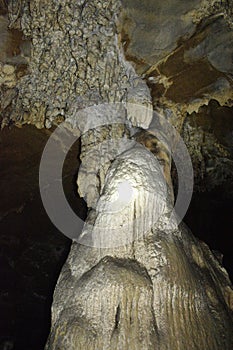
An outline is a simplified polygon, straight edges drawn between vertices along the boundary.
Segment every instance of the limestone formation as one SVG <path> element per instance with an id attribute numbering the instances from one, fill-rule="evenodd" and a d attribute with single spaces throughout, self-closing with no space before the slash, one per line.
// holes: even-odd
<path id="1" fill-rule="evenodd" d="M 119 48 L 118 41 L 118 30 L 116 20 L 120 7 L 120 1 L 111 2 L 87 1 L 80 0 L 76 2 L 65 1 L 49 1 L 47 5 L 41 1 L 31 1 L 29 5 L 28 1 L 11 1 L 9 7 L 10 27 L 19 22 L 24 35 L 32 41 L 31 59 L 29 66 L 30 73 L 21 80 L 18 87 L 19 91 L 18 97 L 14 104 L 14 114 L 12 118 L 21 123 L 32 123 L 40 127 L 50 127 L 52 123 L 65 118 L 71 120 L 75 109 L 85 108 L 96 103 L 104 102 L 127 101 L 135 98 L 146 105 L 150 104 L 150 95 L 146 84 L 139 80 L 132 66 L 124 60 L 123 54 Z"/>
<path id="2" fill-rule="evenodd" d="M 160 167 L 158 160 L 144 148 L 132 145 L 118 155 L 111 150 L 106 162 L 96 144 L 103 144 L 114 129 L 118 130 L 116 135 L 121 138 L 126 132 L 122 123 L 113 127 L 102 127 L 83 136 L 83 158 L 84 172 L 78 183 L 81 190 L 88 176 L 88 171 L 85 167 L 89 160 L 98 153 L 102 162 L 107 165 L 97 184 L 88 180 L 83 193 L 90 194 L 88 202 L 91 209 L 78 243 L 74 242 L 68 259 L 61 273 L 54 296 L 51 333 L 46 346 L 47 350 L 60 348 L 79 349 L 174 349 L 181 350 L 188 349 L 229 349 L 233 347 L 232 326 L 232 287 L 225 271 L 207 247 L 194 238 L 184 225 L 177 226 L 175 219 L 170 221 L 172 204 L 163 175 L 164 168 Z M 155 99 L 152 90 L 153 103 L 158 102 L 160 111 L 180 129 L 184 118 L 183 109 L 187 104 L 183 99 L 176 109 L 168 98 Z M 147 68 L 147 80 L 152 82 L 154 75 L 156 82 L 162 82 L 168 91 L 172 83 L 166 75 L 156 80 L 155 67 Z M 224 74 L 226 91 L 217 93 L 228 100 L 230 83 Z M 127 3 L 130 7 L 130 15 L 134 15 L 140 5 Z M 190 20 L 188 25 L 190 36 L 194 33 L 196 24 Z M 220 75 L 216 75 L 207 85 L 217 82 Z M 96 158 L 90 161 L 96 174 Z M 122 44 L 127 36 L 123 26 Z M 140 62 L 136 61 L 136 69 L 140 72 Z M 180 118 L 174 115 L 174 111 L 179 111 Z M 146 48 L 141 43 L 137 42 L 140 48 Z M 140 137 L 138 141 L 148 146 Z M 187 100 L 194 106 L 196 102 Z M 98 190 L 92 194 L 93 187 Z M 173 48 L 168 46 L 169 53 Z M 137 50 L 137 58 L 141 54 Z M 188 60 L 187 55 L 183 58 Z"/>
<path id="3" fill-rule="evenodd" d="M 106 350 L 110 349 L 127 350 L 233 350 L 233 325 L 232 310 L 233 290 L 226 272 L 207 246 L 196 239 L 173 212 L 173 194 L 170 170 L 172 154 L 179 141 L 168 132 L 172 142 L 168 146 L 153 122 L 159 118 L 152 119 L 152 108 L 181 133 L 192 157 L 197 188 L 204 186 L 205 190 L 231 177 L 233 151 L 232 144 L 232 49 L 233 45 L 232 16 L 232 0 L 171 0 L 167 1 L 139 0 L 10 0 L 0 2 L 0 27 L 2 34 L 0 59 L 1 127 L 14 123 L 19 126 L 28 123 L 40 128 L 50 128 L 63 122 L 81 136 L 81 165 L 77 181 L 79 194 L 86 200 L 89 209 L 87 221 L 78 240 L 73 242 L 69 256 L 61 272 L 54 295 L 51 331 L 45 350 Z M 218 116 L 220 107 L 224 109 L 230 135 L 223 127 Z"/>
<path id="4" fill-rule="evenodd" d="M 226 106 L 221 107 L 216 100 L 211 100 L 208 106 L 204 106 L 199 109 L 198 113 L 192 113 L 191 115 L 187 115 L 183 127 L 182 135 L 191 156 L 195 174 L 195 190 L 202 191 L 208 190 L 209 191 L 219 186 L 224 185 L 228 194 L 233 193 L 229 185 L 233 180 L 233 155 L 232 151 L 233 141 L 232 135 L 233 129 L 233 116 L 232 109 Z"/>
<path id="5" fill-rule="evenodd" d="M 109 171 L 103 191 L 98 202 L 94 213 L 90 212 L 86 225 L 79 243 L 73 243 L 69 257 L 62 271 L 54 293 L 52 328 L 46 349 L 50 350 L 63 348 L 74 349 L 156 349 L 167 350 L 204 349 L 211 350 L 224 349 L 229 350 L 233 347 L 232 324 L 232 300 L 233 291 L 227 275 L 207 246 L 199 242 L 184 225 L 176 226 L 174 221 L 169 223 L 171 212 L 162 176 L 158 174 L 160 165 L 145 148 L 137 146 L 117 157 Z M 125 197 L 119 188 L 119 183 L 132 183 L 133 191 L 122 208 Z M 120 196 L 116 199 L 117 189 Z"/>
<path id="6" fill-rule="evenodd" d="M 25 38 L 30 38 L 32 43 L 31 58 L 29 65 L 30 73 L 22 77 L 17 87 L 18 93 L 12 104 L 12 111 L 10 118 L 18 124 L 31 123 L 40 128 L 44 127 L 49 128 L 52 124 L 59 124 L 64 119 L 73 126 L 77 111 L 83 108 L 102 103 L 127 102 L 139 103 L 152 109 L 151 99 L 149 89 L 146 84 L 136 73 L 132 65 L 125 60 L 123 52 L 119 44 L 119 30 L 117 20 L 121 5 L 119 1 L 106 2 L 80 1 L 75 2 L 65 1 L 51 1 L 45 6 L 44 2 L 33 1 L 29 3 L 25 1 L 17 3 L 12 1 L 9 8 L 10 14 L 10 27 L 19 22 Z M 85 161 L 85 153 L 82 152 L 83 168 L 78 181 L 81 195 L 87 199 L 89 206 L 93 206 L 99 193 L 98 176 L 93 176 L 89 160 Z M 133 126 L 148 127 L 149 123 L 145 124 L 143 116 L 136 117 L 128 113 L 123 123 L 128 120 Z M 83 172 L 88 175 L 89 180 L 93 185 L 93 189 L 90 193 L 86 192 L 82 176 Z M 94 148 L 92 156 L 90 146 L 88 154 L 89 159 L 96 159 Z M 8 77 L 4 84 L 12 88 L 12 81 Z M 86 135 L 82 139 L 83 150 L 85 149 Z M 111 138 L 111 132 L 107 132 L 106 137 Z M 121 126 L 117 137 L 122 135 Z M 108 164 L 103 174 L 105 176 Z M 76 129 L 81 126 L 75 125 Z M 114 150 L 112 157 L 114 160 Z"/>

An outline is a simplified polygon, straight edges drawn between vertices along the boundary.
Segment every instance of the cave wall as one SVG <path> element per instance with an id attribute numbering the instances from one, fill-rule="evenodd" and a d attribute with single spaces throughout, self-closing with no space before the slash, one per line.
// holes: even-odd
<path id="1" fill-rule="evenodd" d="M 144 1 L 101 2 L 21 1 L 12 0 L 0 2 L 0 26 L 2 34 L 0 60 L 1 126 L 33 124 L 38 128 L 52 128 L 65 120 L 73 127 L 77 127 L 73 117 L 77 109 L 99 102 L 130 101 L 153 107 L 175 126 L 182 136 L 188 148 L 194 165 L 195 183 L 195 192 L 199 194 L 219 188 L 223 196 L 232 199 L 232 43 L 232 1 L 180 1 L 174 4 L 174 1 Z M 91 187 L 86 187 L 86 180 L 95 183 L 96 177 L 91 175 L 90 159 L 94 159 L 95 153 L 88 152 L 95 144 L 114 138 L 129 137 L 129 133 L 124 124 L 101 128 L 82 136 L 82 161 L 85 166 L 78 180 L 80 194 L 86 198 L 90 207 L 95 203 L 111 162 L 105 166 L 101 179 L 101 184 L 97 181 L 93 194 L 89 192 Z M 148 323 L 136 327 L 146 327 L 151 325 L 153 332 L 145 335 L 148 342 L 155 344 L 158 330 L 150 313 L 150 304 L 152 300 L 150 280 L 141 266 L 133 265 L 129 261 L 128 279 L 137 279 L 148 298 L 146 306 L 149 310 Z M 230 283 L 224 273 L 219 272 L 220 279 L 226 288 L 220 289 L 217 294 L 210 287 L 205 296 L 213 307 L 220 301 L 228 308 L 232 308 Z M 101 260 L 105 256 L 98 256 L 96 274 L 99 279 L 100 270 L 106 268 L 106 264 L 124 275 L 125 271 L 122 267 L 122 261 L 107 259 Z M 203 248 L 197 254 L 189 252 L 198 265 L 202 264 L 199 255 L 205 254 L 205 258 L 214 269 L 221 270 L 217 262 L 213 261 L 207 248 Z M 133 126 L 147 128 L 149 117 L 133 119 L 130 115 L 126 116 Z M 128 252 L 122 257 L 130 260 L 136 256 Z M 173 266 L 176 262 L 176 257 L 171 254 L 168 258 Z M 77 329 L 82 333 L 85 344 L 85 334 L 77 321 Z M 111 280 L 113 286 L 120 284 L 117 277 Z M 176 172 L 173 168 L 173 180 L 176 187 Z M 119 314 L 112 314 L 117 325 Z M 143 250 L 138 249 L 137 253 L 141 258 Z M 112 151 L 112 160 L 117 154 L 116 150 Z M 130 287 L 126 295 L 133 296 Z M 217 349 L 218 339 L 212 343 Z M 146 305 L 139 303 L 139 310 Z M 158 270 L 162 263 L 158 258 Z M 120 20 L 115 23 L 117 13 Z M 216 271 L 211 278 L 216 279 Z M 64 271 L 61 279 L 67 275 Z M 126 288 L 123 282 L 120 288 Z M 72 249 L 76 252 L 75 244 Z M 168 244 L 164 240 L 164 247 Z"/>

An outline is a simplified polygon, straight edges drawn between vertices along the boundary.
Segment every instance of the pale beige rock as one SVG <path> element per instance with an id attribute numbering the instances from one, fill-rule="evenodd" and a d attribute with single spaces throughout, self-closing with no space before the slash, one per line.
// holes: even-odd
<path id="1" fill-rule="evenodd" d="M 150 222 L 157 207 L 161 206 L 161 202 L 154 203 L 147 198 L 148 186 L 152 186 L 151 195 L 159 195 L 159 187 L 163 192 L 161 179 L 153 173 L 158 170 L 156 161 L 146 162 L 147 151 L 133 149 L 116 158 L 107 176 L 103 193 L 100 197 L 99 203 L 103 201 L 112 214 L 111 220 L 97 204 L 96 212 L 90 212 L 87 224 L 91 225 L 89 231 L 85 228 L 80 241 L 86 245 L 73 243 L 70 254 L 60 276 L 54 296 L 51 333 L 45 349 L 50 350 L 59 348 L 76 349 L 121 349 L 125 350 L 134 349 L 184 350 L 188 349 L 197 350 L 204 349 L 209 350 L 232 349 L 233 343 L 231 301 L 232 287 L 225 271 L 206 245 L 200 243 L 183 225 L 168 230 L 164 228 L 169 216 L 169 202 L 165 203 L 159 220 Z M 130 200 L 128 204 L 134 211 L 134 216 L 126 215 L 129 225 L 125 223 L 123 210 L 111 211 L 115 207 L 114 194 L 120 179 L 124 180 L 124 176 L 129 177 L 140 194 Z M 98 243 L 112 245 L 105 248 L 98 247 Z M 124 231 L 124 223 L 132 229 Z M 132 166 L 131 157 L 138 162 Z M 147 167 L 142 165 L 145 160 Z M 124 244 L 126 237 L 128 244 Z M 147 227 L 149 222 L 151 229 Z M 120 237 L 120 241 L 115 240 Z"/>
<path id="2" fill-rule="evenodd" d="M 10 75 L 12 75 L 14 73 L 15 69 L 15 67 L 10 65 L 4 65 L 2 69 L 3 74 Z"/>

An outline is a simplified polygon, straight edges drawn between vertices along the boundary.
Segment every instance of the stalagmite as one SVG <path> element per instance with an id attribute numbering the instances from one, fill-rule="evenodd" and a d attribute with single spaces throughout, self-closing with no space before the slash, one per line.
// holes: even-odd
<path id="1" fill-rule="evenodd" d="M 46 128 L 61 124 L 81 135 L 81 164 L 77 180 L 79 194 L 85 198 L 89 211 L 83 230 L 72 244 L 70 253 L 60 275 L 54 294 L 51 329 L 45 350 L 233 350 L 233 289 L 227 274 L 215 256 L 206 245 L 195 238 L 174 211 L 174 198 L 171 174 L 171 163 L 179 149 L 179 138 L 163 126 L 170 123 L 179 131 L 183 130 L 186 139 L 192 136 L 188 122 L 183 126 L 187 110 L 191 113 L 210 100 L 211 96 L 230 106 L 232 80 L 229 76 L 232 67 L 229 60 L 225 68 L 213 41 L 208 38 L 208 31 L 215 33 L 219 40 L 226 34 L 232 42 L 231 19 L 231 1 L 180 1 L 178 7 L 168 2 L 158 1 L 159 19 L 154 1 L 145 1 L 149 6 L 143 18 L 154 18 L 149 28 L 138 22 L 137 11 L 145 5 L 138 1 L 102 0 L 31 0 L 12 0 L 8 3 L 9 19 L 0 17 L 2 25 L 21 31 L 32 47 L 27 55 L 8 61 L 6 56 L 0 66 L 1 88 L 3 92 L 1 112 L 3 113 L 2 126 L 12 121 L 20 126 L 27 123 Z M 195 70 L 198 65 L 201 72 L 196 84 L 187 83 L 186 70 L 195 81 Z M 171 28 L 167 29 L 168 20 L 163 24 L 163 17 L 167 10 L 175 18 Z M 26 64 L 23 75 L 18 76 L 18 58 Z M 159 112 L 152 116 L 153 107 L 164 116 L 158 124 Z M 184 172 L 190 165 L 179 154 L 183 163 Z M 139 42 L 137 46 L 133 28 L 136 28 Z M 153 30 L 153 45 L 149 47 Z M 208 72 L 204 79 L 203 70 Z"/>
<path id="2" fill-rule="evenodd" d="M 73 349 L 167 349 L 231 349 L 233 344 L 232 329 L 232 291 L 227 274 L 207 246 L 199 242 L 184 225 L 176 226 L 176 222 L 170 222 L 171 209 L 170 200 L 166 193 L 166 183 L 162 175 L 162 169 L 153 155 L 140 145 L 136 145 L 116 158 L 108 172 L 105 184 L 94 213 L 90 212 L 79 243 L 73 243 L 69 257 L 61 273 L 54 296 L 52 327 L 46 349 L 68 348 Z M 124 192 L 119 188 L 123 183 Z"/>

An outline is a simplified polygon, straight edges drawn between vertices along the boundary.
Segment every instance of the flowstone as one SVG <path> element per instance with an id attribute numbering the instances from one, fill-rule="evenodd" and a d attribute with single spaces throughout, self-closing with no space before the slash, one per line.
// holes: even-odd
<path id="1" fill-rule="evenodd" d="M 51 333 L 45 350 L 65 349 L 121 349 L 126 350 L 153 349 L 168 350 L 172 349 L 183 350 L 189 349 L 196 350 L 204 349 L 209 350 L 232 349 L 233 343 L 232 329 L 233 325 L 232 310 L 233 291 L 227 274 L 206 245 L 198 241 L 184 225 L 176 225 L 176 221 L 170 222 L 171 210 L 170 197 L 166 197 L 166 187 L 158 161 L 143 147 L 137 146 L 118 156 L 110 168 L 102 194 L 98 200 L 96 210 L 89 213 L 84 230 L 80 238 L 82 244 L 74 242 L 57 284 L 54 296 Z M 115 199 L 120 179 L 121 183 L 129 182 L 135 192 L 128 198 L 124 207 L 118 198 L 118 211 Z"/>

